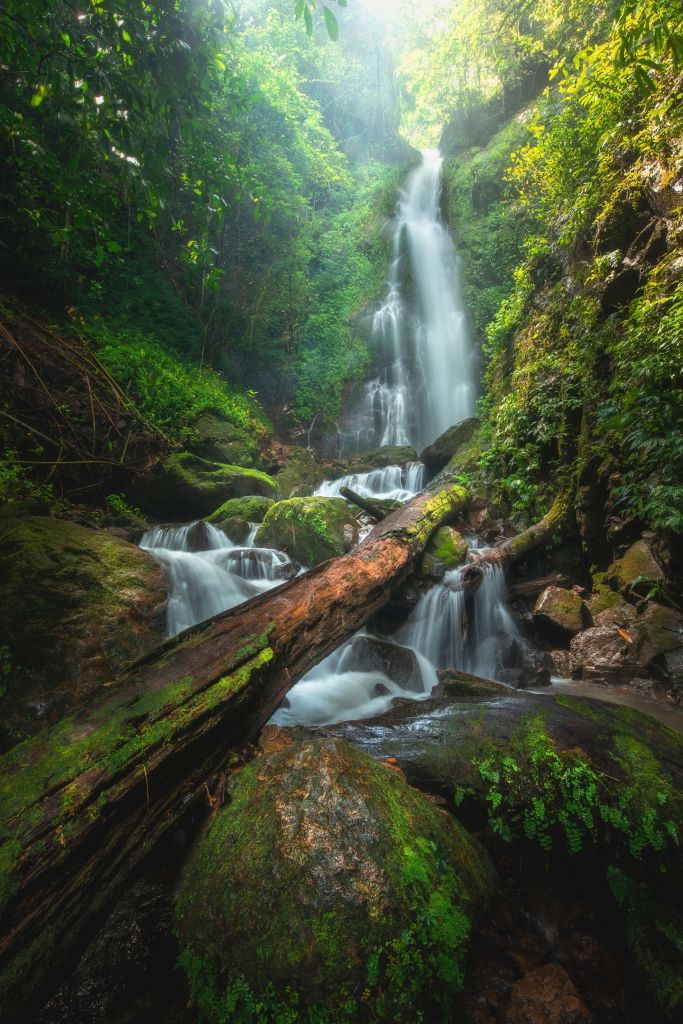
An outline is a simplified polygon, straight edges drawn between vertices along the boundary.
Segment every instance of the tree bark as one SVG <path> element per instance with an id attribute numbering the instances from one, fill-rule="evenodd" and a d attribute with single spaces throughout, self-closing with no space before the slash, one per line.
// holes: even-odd
<path id="1" fill-rule="evenodd" d="M 461 510 L 469 497 L 464 488 L 452 485 L 423 493 L 384 519 L 353 552 L 325 564 L 165 643 L 105 689 L 98 702 L 13 749 L 0 760 L 0 997 L 5 1019 L 18 1019 L 26 1002 L 126 886 L 146 856 L 182 817 L 194 800 L 211 798 L 207 784 L 225 764 L 228 754 L 254 737 L 298 678 L 363 625 L 406 577 L 434 531 Z"/>
<path id="2" fill-rule="evenodd" d="M 519 561 L 536 548 L 546 543 L 563 527 L 570 521 L 572 509 L 572 501 L 569 493 L 564 491 L 558 494 L 550 509 L 542 519 L 517 535 L 505 541 L 496 548 L 486 549 L 480 553 L 475 550 L 470 553 L 470 559 L 475 563 L 497 561 L 505 565 Z"/>

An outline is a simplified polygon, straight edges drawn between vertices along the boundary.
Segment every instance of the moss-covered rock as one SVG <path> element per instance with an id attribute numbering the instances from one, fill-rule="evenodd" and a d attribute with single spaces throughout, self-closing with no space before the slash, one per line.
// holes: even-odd
<path id="1" fill-rule="evenodd" d="M 446 572 L 463 564 L 467 557 L 468 545 L 461 533 L 449 526 L 442 526 L 435 533 L 431 539 L 421 559 L 419 574 L 423 579 L 441 580 Z"/>
<path id="2" fill-rule="evenodd" d="M 372 1021 L 412 1024 L 415 1020 L 452 1021 L 453 997 L 461 987 L 472 926 L 482 912 L 494 877 L 483 849 L 453 820 L 446 817 L 398 775 L 351 746 L 336 740 L 305 736 L 249 764 L 233 781 L 230 804 L 219 811 L 185 866 L 176 895 L 176 922 L 182 949 L 181 962 L 187 972 L 193 998 L 209 1021 L 249 1020 L 257 1002 L 262 1008 L 258 1019 L 264 1022 L 311 1020 L 333 1024 Z"/>
<path id="3" fill-rule="evenodd" d="M 325 477 L 324 471 L 313 455 L 308 449 L 301 447 L 293 447 L 288 449 L 285 464 L 278 472 L 275 477 L 281 496 L 286 499 L 292 496 L 296 490 L 297 496 L 304 496 L 311 495 L 316 488 L 322 483 Z"/>
<path id="4" fill-rule="evenodd" d="M 230 498 L 255 495 L 276 499 L 279 495 L 278 486 L 271 477 L 260 471 L 206 460 L 187 451 L 173 454 L 157 467 L 149 479 L 139 486 L 133 495 L 134 500 L 148 513 L 162 519 L 177 519 L 209 515 Z"/>
<path id="5" fill-rule="evenodd" d="M 166 584 L 161 567 L 147 552 L 109 533 L 46 517 L 29 516 L 21 518 L 0 518 L 0 594 L 3 612 L 0 622 L 0 645 L 2 668 L 0 679 L 0 714 L 5 728 L 3 744 L 31 733 L 68 712 L 103 682 L 112 680 L 123 667 L 162 641 L 165 619 Z"/>
<path id="6" fill-rule="evenodd" d="M 568 636 L 574 635 L 579 632 L 585 625 L 584 603 L 579 594 L 561 587 L 551 586 L 544 589 L 538 598 L 534 607 L 534 620 L 537 625 L 550 631 Z"/>
<path id="7" fill-rule="evenodd" d="M 234 423 L 215 413 L 204 413 L 195 423 L 193 429 L 195 437 L 188 445 L 191 451 L 204 458 L 222 463 L 263 470 L 271 470 L 273 461 L 264 450 L 267 439 L 265 429 L 256 433 Z"/>
<path id="8" fill-rule="evenodd" d="M 268 509 L 274 504 L 274 498 L 253 495 L 244 497 L 229 499 L 207 517 L 207 521 L 220 526 L 222 521 L 230 519 L 236 519 L 254 523 L 262 522 Z"/>
<path id="9" fill-rule="evenodd" d="M 437 472 L 442 469 L 470 443 L 479 426 L 478 418 L 472 417 L 461 422 L 449 428 L 430 445 L 425 448 L 420 454 L 420 458 L 430 472 Z"/>
<path id="10" fill-rule="evenodd" d="M 357 525 L 350 512 L 348 504 L 342 499 L 319 497 L 298 497 L 275 503 L 267 512 L 256 536 L 256 542 L 259 546 L 272 547 L 285 552 L 301 564 L 309 568 L 321 562 L 344 553 L 354 545 L 357 537 Z"/>
<path id="11" fill-rule="evenodd" d="M 646 542 L 641 539 L 629 547 L 622 557 L 610 566 L 605 575 L 606 581 L 612 586 L 622 590 L 630 589 L 646 594 L 658 583 L 663 582 L 665 575 Z"/>

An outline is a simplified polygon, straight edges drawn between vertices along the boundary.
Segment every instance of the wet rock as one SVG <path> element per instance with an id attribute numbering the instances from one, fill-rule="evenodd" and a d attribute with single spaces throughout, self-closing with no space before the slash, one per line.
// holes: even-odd
<path id="1" fill-rule="evenodd" d="M 551 664 L 551 674 L 556 677 L 563 679 L 571 679 L 574 671 L 574 665 L 571 653 L 567 650 L 556 649 L 549 652 Z"/>
<path id="2" fill-rule="evenodd" d="M 229 499 L 207 517 L 207 522 L 220 526 L 221 522 L 228 519 L 236 519 L 254 523 L 262 522 L 268 509 L 274 504 L 273 498 L 256 495 Z"/>
<path id="3" fill-rule="evenodd" d="M 574 665 L 575 676 L 590 682 L 609 684 L 619 684 L 634 678 L 644 667 L 638 659 L 637 646 L 623 637 L 615 627 L 598 626 L 587 629 L 573 638 L 570 644 L 570 652 Z"/>
<path id="4" fill-rule="evenodd" d="M 423 689 L 421 673 L 416 655 L 412 650 L 394 643 L 371 636 L 358 636 L 353 639 L 350 653 L 344 663 L 344 671 L 382 672 L 403 689 L 413 692 L 420 693 Z"/>
<path id="5" fill-rule="evenodd" d="M 505 695 L 509 693 L 509 688 L 503 684 L 454 669 L 437 670 L 438 683 L 433 695 L 452 701 L 499 695 Z"/>
<path id="6" fill-rule="evenodd" d="M 683 648 L 683 615 L 672 609 L 651 601 L 637 620 L 638 626 L 644 630 L 652 647 L 659 653 L 665 654 L 674 652 Z"/>
<path id="7" fill-rule="evenodd" d="M 456 821 L 445 816 L 393 771 L 345 743 L 304 733 L 282 749 L 257 758 L 233 778 L 230 803 L 219 810 L 183 868 L 175 899 L 177 929 L 194 1002 L 210 1022 L 222 1020 L 220 1008 L 233 999 L 260 999 L 268 992 L 283 1012 L 297 1000 L 298 1014 L 315 1005 L 317 1015 L 334 1018 L 342 1004 L 353 1021 L 394 1021 L 423 1014 L 434 1022 L 451 1018 L 453 997 L 461 986 L 469 936 L 486 903 L 493 879 L 487 855 Z M 410 950 L 409 969 L 405 969 L 405 949 Z"/>
<path id="8" fill-rule="evenodd" d="M 286 499 L 293 496 L 302 497 L 310 496 L 323 480 L 325 476 L 323 469 L 316 459 L 313 453 L 306 448 L 294 446 L 286 450 L 284 465 L 275 476 L 282 497 Z"/>
<path id="9" fill-rule="evenodd" d="M 659 583 L 664 581 L 665 575 L 661 567 L 655 558 L 645 540 L 641 539 L 629 547 L 623 556 L 609 567 L 605 575 L 607 582 L 616 589 L 625 590 L 632 590 L 645 596 Z"/>
<path id="10" fill-rule="evenodd" d="M 310 568 L 328 559 L 344 554 L 353 544 L 352 537 L 357 538 L 357 524 L 351 513 L 348 505 L 343 499 L 320 497 L 294 498 L 278 502 L 269 508 L 256 536 L 255 544 L 266 547 L 272 547 L 285 552 L 301 564 Z"/>
<path id="11" fill-rule="evenodd" d="M 248 521 L 234 517 L 224 519 L 216 523 L 216 526 L 224 532 L 232 543 L 241 544 L 247 540 L 251 529 L 251 525 Z"/>
<path id="12" fill-rule="evenodd" d="M 575 635 L 584 627 L 584 605 L 580 596 L 574 591 L 555 586 L 549 586 L 539 596 L 534 607 L 534 620 L 537 626 L 552 633 L 568 635 Z"/>
<path id="13" fill-rule="evenodd" d="M 0 518 L 0 595 L 3 611 L 0 621 L 0 649 L 3 665 L 0 717 L 3 727 L 2 745 L 7 745 L 66 714 L 102 684 L 115 678 L 126 665 L 163 640 L 167 587 L 162 568 L 147 552 L 109 533 L 46 517 L 28 516 L 20 519 Z M 34 713 L 37 705 L 42 709 L 39 717 Z"/>
<path id="14" fill-rule="evenodd" d="M 528 973 L 512 987 L 509 1002 L 505 1012 L 505 1024 L 591 1024 L 593 1018 L 587 1009 L 575 987 L 565 970 L 558 965 L 549 963 Z"/>
<path id="15" fill-rule="evenodd" d="M 432 443 L 421 452 L 419 457 L 429 471 L 435 473 L 439 471 L 471 441 L 479 425 L 479 421 L 475 417 L 464 420 L 449 428 Z"/>
<path id="16" fill-rule="evenodd" d="M 153 471 L 152 475 L 134 491 L 132 497 L 146 512 L 161 519 L 201 516 L 209 515 L 230 498 L 256 494 L 272 498 L 278 498 L 278 487 L 272 478 L 257 470 L 210 461 L 187 452 L 179 452 L 171 455 Z"/>
<path id="17" fill-rule="evenodd" d="M 458 567 L 465 562 L 468 550 L 467 542 L 458 531 L 449 526 L 443 526 L 438 529 L 429 542 L 421 560 L 419 573 L 422 578 L 440 581 L 446 572 Z"/>
<path id="18" fill-rule="evenodd" d="M 374 450 L 357 455 L 349 464 L 346 472 L 353 474 L 365 472 L 375 469 L 381 469 L 395 465 L 405 466 L 409 463 L 418 461 L 418 457 L 415 449 L 410 446 L 383 446 Z"/>

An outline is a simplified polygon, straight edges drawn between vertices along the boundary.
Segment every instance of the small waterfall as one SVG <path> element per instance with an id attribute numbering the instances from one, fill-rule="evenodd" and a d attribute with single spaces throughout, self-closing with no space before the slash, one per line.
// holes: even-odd
<path id="1" fill-rule="evenodd" d="M 428 150 L 422 154 L 422 164 L 409 177 L 398 204 L 394 226 L 393 255 L 388 277 L 386 299 L 372 319 L 372 342 L 380 373 L 365 385 L 359 406 L 347 425 L 345 448 L 359 450 L 383 445 L 413 445 L 420 450 L 450 426 L 474 414 L 475 390 L 472 350 L 460 288 L 457 259 L 452 240 L 440 217 L 442 159 L 438 151 Z"/>
<path id="2" fill-rule="evenodd" d="M 507 606 L 507 590 L 503 568 L 497 562 L 482 562 L 483 579 L 478 589 L 469 595 L 462 587 L 462 568 L 447 573 L 442 584 L 433 587 L 424 594 L 403 626 L 388 640 L 378 641 L 386 648 L 393 647 L 399 656 L 396 662 L 379 669 L 367 652 L 358 656 L 357 643 L 367 635 L 361 632 L 321 662 L 289 691 L 287 704 L 278 710 L 271 720 L 277 724 L 291 726 L 299 724 L 314 726 L 381 715 L 395 698 L 400 697 L 419 700 L 428 697 L 437 681 L 437 668 L 455 668 L 489 679 L 502 679 L 505 660 L 521 638 Z M 401 665 L 408 656 L 414 659 L 413 673 L 408 685 L 399 678 Z"/>
<path id="3" fill-rule="evenodd" d="M 192 626 L 241 603 L 254 595 L 279 584 L 285 579 L 280 570 L 291 561 L 284 553 L 270 549 L 255 548 L 251 545 L 237 548 L 223 531 L 201 520 L 182 526 L 154 527 L 145 533 L 139 544 L 164 565 L 169 584 L 166 636 L 173 636 Z M 250 535 L 253 541 L 254 529 Z"/>
<path id="4" fill-rule="evenodd" d="M 461 569 L 446 573 L 442 584 L 431 589 L 424 595 L 396 636 L 397 641 L 412 645 L 438 668 L 454 668 L 493 680 L 500 679 L 501 660 L 506 645 L 519 639 L 518 629 L 507 607 L 507 588 L 503 569 L 497 562 L 482 562 L 483 579 L 479 588 L 469 596 L 461 585 Z"/>
<path id="5" fill-rule="evenodd" d="M 396 465 L 374 470 L 364 473 L 352 474 L 330 481 L 326 481 L 315 491 L 316 495 L 335 497 L 340 496 L 342 487 L 350 488 L 361 496 L 408 501 L 424 487 L 425 467 L 422 462 L 412 462 L 406 468 Z"/>

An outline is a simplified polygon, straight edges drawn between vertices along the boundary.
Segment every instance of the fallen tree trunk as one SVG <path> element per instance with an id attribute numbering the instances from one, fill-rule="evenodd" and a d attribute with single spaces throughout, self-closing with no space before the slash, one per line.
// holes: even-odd
<path id="1" fill-rule="evenodd" d="M 387 517 L 388 512 L 370 499 L 358 494 L 350 488 L 346 487 L 340 487 L 340 493 L 346 500 L 360 508 L 373 518 L 380 521 Z"/>
<path id="2" fill-rule="evenodd" d="M 198 796 L 211 797 L 206 784 L 225 763 L 228 753 L 253 738 L 300 676 L 363 625 L 406 577 L 435 529 L 462 509 L 468 497 L 464 488 L 451 485 L 437 491 L 426 491 L 379 523 L 358 548 L 171 640 L 136 664 L 93 705 L 13 749 L 0 759 L 0 996 L 7 1021 L 71 951 L 97 916 L 122 892 L 141 863 Z"/>

